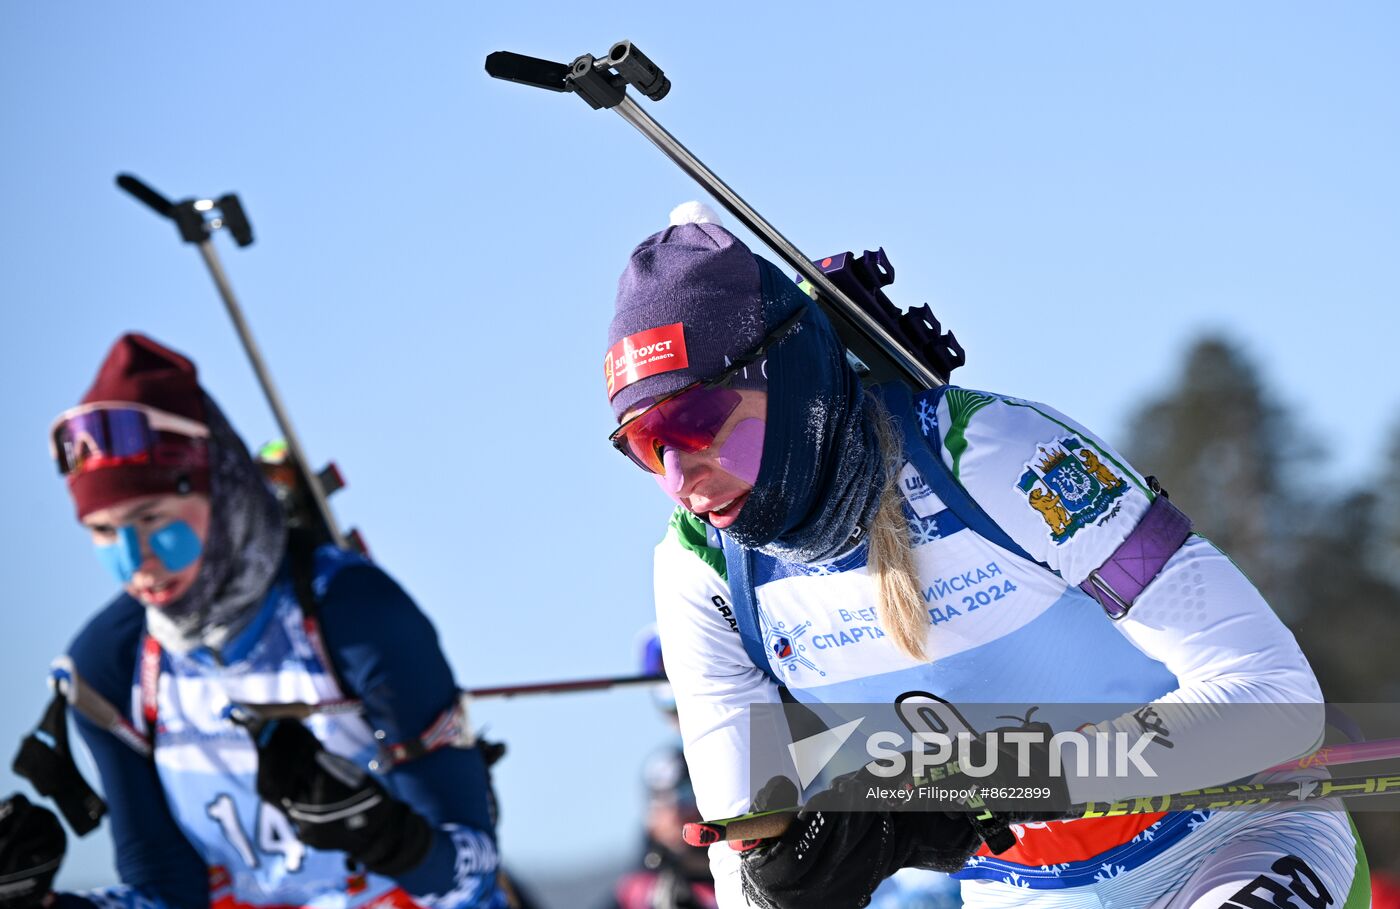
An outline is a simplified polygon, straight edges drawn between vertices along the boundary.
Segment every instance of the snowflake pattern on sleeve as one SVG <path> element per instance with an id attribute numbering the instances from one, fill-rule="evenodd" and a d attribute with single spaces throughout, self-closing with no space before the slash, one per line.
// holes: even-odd
<path id="1" fill-rule="evenodd" d="M 90 902 L 100 909 L 171 909 L 162 900 L 145 894 L 133 887 L 121 885 L 78 892 L 76 895 Z"/>
<path id="2" fill-rule="evenodd" d="M 491 839 L 478 831 L 456 825 L 446 824 L 441 829 L 449 834 L 456 852 L 453 889 L 441 894 L 429 894 L 415 895 L 415 901 L 426 909 L 502 909 L 507 905 L 504 894 L 494 885 L 499 863 L 496 847 Z"/>

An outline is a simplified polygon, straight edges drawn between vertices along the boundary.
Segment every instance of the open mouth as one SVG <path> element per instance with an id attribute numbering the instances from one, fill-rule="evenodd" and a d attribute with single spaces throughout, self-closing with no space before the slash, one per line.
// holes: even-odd
<path id="1" fill-rule="evenodd" d="M 747 500 L 749 493 L 745 492 L 708 510 L 705 515 L 706 520 L 715 528 L 722 529 L 731 525 L 737 518 L 740 511 Z"/>
<path id="2" fill-rule="evenodd" d="M 175 579 L 171 578 L 150 586 L 144 587 L 136 591 L 137 597 L 142 600 L 154 603 L 163 602 L 173 590 L 176 583 Z"/>

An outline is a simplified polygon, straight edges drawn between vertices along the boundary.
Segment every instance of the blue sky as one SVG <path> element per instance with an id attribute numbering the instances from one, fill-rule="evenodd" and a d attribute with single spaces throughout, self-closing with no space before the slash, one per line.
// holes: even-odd
<path id="1" fill-rule="evenodd" d="M 891 296 L 907 305 L 928 301 L 970 352 L 959 382 L 1044 400 L 1113 438 L 1141 397 L 1165 389 L 1190 338 L 1216 328 L 1243 342 L 1295 417 L 1328 445 L 1334 482 L 1363 483 L 1400 414 L 1400 385 L 1391 377 L 1400 290 L 1400 54 L 1400 11 L 1386 3 L 972 4 L 653 4 L 627 9 L 570 4 L 336 3 L 8 4 L 0 8 L 0 327 L 9 344 L 0 369 L 9 584 L 1 671 L 0 742 L 16 742 L 42 709 L 45 664 L 113 591 L 79 532 L 44 447 L 49 419 L 79 398 L 109 343 L 123 330 L 144 329 L 187 353 L 250 444 L 273 436 L 273 423 L 196 253 L 111 183 L 130 170 L 173 197 L 240 192 L 258 243 L 219 249 L 313 459 L 337 458 L 351 483 L 335 506 L 434 618 L 462 683 L 478 685 L 633 671 L 636 633 L 650 618 L 650 548 L 663 529 L 668 501 L 603 442 L 610 423 L 599 369 L 614 285 L 631 247 L 698 191 L 621 120 L 571 99 L 487 79 L 481 61 L 498 48 L 565 60 L 628 37 L 665 68 L 675 87 L 651 112 L 811 256 L 884 245 L 899 275 Z M 478 716 L 512 746 L 500 772 L 504 851 L 525 872 L 624 856 L 636 841 L 642 757 L 668 734 L 642 691 L 479 705 Z M 104 830 L 74 848 L 62 879 L 73 885 L 110 880 Z"/>

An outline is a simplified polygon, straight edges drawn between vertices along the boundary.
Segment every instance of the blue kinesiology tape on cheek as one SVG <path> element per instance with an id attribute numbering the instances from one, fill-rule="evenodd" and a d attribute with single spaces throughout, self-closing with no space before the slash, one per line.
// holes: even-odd
<path id="1" fill-rule="evenodd" d="M 194 563 L 202 553 L 202 542 L 191 526 L 182 520 L 176 520 L 152 532 L 148 538 L 152 551 L 168 571 L 177 572 Z"/>
<path id="2" fill-rule="evenodd" d="M 123 526 L 116 530 L 116 539 L 113 543 L 94 546 L 99 560 L 108 571 L 123 585 L 129 582 L 141 563 L 141 552 L 139 535 L 133 526 Z"/>

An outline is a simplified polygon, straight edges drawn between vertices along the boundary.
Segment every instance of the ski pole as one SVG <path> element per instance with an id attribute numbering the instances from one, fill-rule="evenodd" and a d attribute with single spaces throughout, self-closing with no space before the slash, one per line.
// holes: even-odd
<path id="1" fill-rule="evenodd" d="M 1084 802 L 1069 806 L 1063 820 L 1124 816 L 1136 814 L 1182 811 L 1256 808 L 1324 799 L 1400 794 L 1400 773 L 1331 779 L 1218 786 L 1159 796 L 1134 798 L 1112 803 Z M 731 842 L 772 838 L 783 834 L 797 816 L 798 808 L 786 808 L 748 814 L 732 818 L 685 824 L 682 837 L 691 846 L 707 846 L 724 839 Z"/>
<path id="2" fill-rule="evenodd" d="M 460 693 L 474 699 L 507 698 L 521 696 L 583 692 L 641 685 L 652 685 L 668 681 L 664 675 L 635 675 L 559 681 L 465 689 Z"/>
<path id="3" fill-rule="evenodd" d="M 584 679 L 460 689 L 458 693 L 462 698 L 470 700 L 501 699 L 523 696 L 576 693 L 663 683 L 667 681 L 665 675 L 635 675 L 631 676 L 610 676 Z M 269 703 L 239 702 L 235 705 L 249 715 L 263 720 L 278 719 L 305 719 L 313 715 L 358 712 L 361 708 L 360 701 L 338 700 L 312 704 L 301 702 Z"/>
<path id="4" fill-rule="evenodd" d="M 863 364 L 873 382 L 901 379 L 919 390 L 946 384 L 949 372 L 965 360 L 962 349 L 950 332 L 945 334 L 926 306 L 903 315 L 877 290 L 894 279 L 884 254 L 866 253 L 863 278 L 855 282 L 863 296 L 874 296 L 860 304 L 823 269 L 838 258 L 832 272 L 842 269 L 848 257 L 828 257 L 818 266 L 626 94 L 630 84 L 655 102 L 667 96 L 671 86 L 663 71 L 629 41 L 619 41 L 600 59 L 585 53 L 568 65 L 503 50 L 487 56 L 484 68 L 491 77 L 553 91 L 577 93 L 592 109 L 611 109 L 632 125 L 789 265 L 811 286 L 850 352 Z"/>
<path id="5" fill-rule="evenodd" d="M 346 542 L 328 502 L 326 489 L 318 475 L 312 472 L 288 413 L 212 243 L 213 233 L 222 228 L 228 229 L 238 246 L 245 247 L 253 242 L 251 227 L 236 194 L 226 194 L 216 199 L 190 199 L 172 202 L 131 174 L 119 174 L 116 179 L 117 185 L 160 215 L 174 221 L 183 241 L 196 245 L 218 291 L 275 418 L 302 486 L 310 497 L 321 534 L 338 547 L 345 548 Z"/>
<path id="6" fill-rule="evenodd" d="M 1400 758 L 1400 737 L 1366 742 L 1352 742 L 1322 747 L 1307 755 L 1263 770 L 1262 774 L 1335 766 Z M 794 816 L 796 809 L 788 808 L 753 813 L 719 821 L 704 821 L 695 826 L 694 836 L 698 838 L 711 835 L 704 828 L 712 828 L 723 831 L 738 823 L 731 834 L 717 837 L 732 839 L 758 839 L 781 835 Z M 706 845 L 709 843 L 692 843 L 692 845 Z"/>
<path id="7" fill-rule="evenodd" d="M 1270 773 L 1400 758 L 1400 739 L 1386 739 L 1369 742 L 1356 742 L 1322 747 L 1310 754 L 1298 759 L 1270 767 L 1263 773 Z"/>

